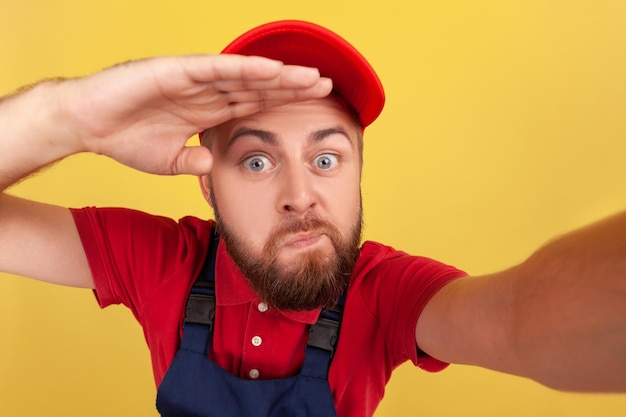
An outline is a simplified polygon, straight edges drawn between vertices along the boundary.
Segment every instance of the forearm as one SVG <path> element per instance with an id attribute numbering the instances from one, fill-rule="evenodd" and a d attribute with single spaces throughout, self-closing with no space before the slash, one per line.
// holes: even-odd
<path id="1" fill-rule="evenodd" d="M 23 92 L 3 99 L 0 103 L 0 127 L 2 128 L 0 140 L 0 191 L 4 190 L 13 184 L 41 168 L 53 162 L 83 150 L 79 141 L 75 138 L 71 124 L 72 120 L 65 108 L 64 99 L 68 99 L 66 82 L 52 81 L 40 84 Z"/>
<path id="2" fill-rule="evenodd" d="M 569 234 L 553 241 L 538 251 L 525 262 L 511 271 L 515 285 L 514 309 L 511 346 L 518 355 L 521 373 L 555 388 L 569 390 L 596 391 L 626 391 L 626 212 Z"/>

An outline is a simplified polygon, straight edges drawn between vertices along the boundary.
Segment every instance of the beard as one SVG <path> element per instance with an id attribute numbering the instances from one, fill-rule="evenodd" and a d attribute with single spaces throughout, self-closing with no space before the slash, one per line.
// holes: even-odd
<path id="1" fill-rule="evenodd" d="M 211 186 L 211 195 L 218 232 L 225 241 L 229 254 L 247 279 L 259 298 L 270 306 L 282 310 L 300 311 L 311 310 L 322 307 L 329 308 L 335 305 L 348 284 L 360 251 L 362 224 L 362 206 L 359 207 L 355 221 L 348 235 L 344 237 L 336 227 L 327 221 L 314 215 L 299 216 L 295 215 L 286 216 L 271 232 L 262 250 L 257 254 L 241 237 L 236 235 L 219 213 L 218 204 Z M 279 261 L 280 243 L 287 235 L 311 231 L 326 235 L 332 243 L 333 248 L 332 253 L 328 254 L 319 249 L 308 250 L 300 256 L 298 260 L 285 265 Z"/>

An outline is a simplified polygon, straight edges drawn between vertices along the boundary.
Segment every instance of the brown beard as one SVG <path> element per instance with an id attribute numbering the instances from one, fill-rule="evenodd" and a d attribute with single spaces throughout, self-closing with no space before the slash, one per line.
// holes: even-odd
<path id="1" fill-rule="evenodd" d="M 262 301 L 277 309 L 294 311 L 311 310 L 321 307 L 331 307 L 335 305 L 348 283 L 359 253 L 362 225 L 362 208 L 359 209 L 357 220 L 348 237 L 344 238 L 335 226 L 324 220 L 312 215 L 286 217 L 271 233 L 261 253 L 257 254 L 246 245 L 245 240 L 235 235 L 220 215 L 215 196 L 211 188 L 211 193 L 218 232 L 225 241 L 229 253 Z M 331 255 L 322 254 L 320 250 L 311 250 L 302 255 L 299 262 L 289 266 L 281 265 L 277 260 L 279 249 L 278 244 L 288 234 L 313 231 L 327 235 L 335 249 Z"/>

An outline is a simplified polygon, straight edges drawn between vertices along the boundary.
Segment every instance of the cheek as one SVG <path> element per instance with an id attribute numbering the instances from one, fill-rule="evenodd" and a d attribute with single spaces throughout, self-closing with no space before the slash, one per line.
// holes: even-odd
<path id="1" fill-rule="evenodd" d="M 262 247 L 262 243 L 269 233 L 273 211 L 272 197 L 266 192 L 262 192 L 258 186 L 249 185 L 225 175 L 215 175 L 213 181 L 214 193 L 220 216 L 231 231 L 255 246 Z"/>
<path id="2" fill-rule="evenodd" d="M 345 233 L 353 228 L 356 221 L 361 221 L 357 219 L 361 206 L 361 199 L 360 186 L 358 181 L 347 181 L 335 184 L 332 193 L 326 193 L 327 199 L 327 205 L 334 218 L 337 223 L 336 225 Z"/>

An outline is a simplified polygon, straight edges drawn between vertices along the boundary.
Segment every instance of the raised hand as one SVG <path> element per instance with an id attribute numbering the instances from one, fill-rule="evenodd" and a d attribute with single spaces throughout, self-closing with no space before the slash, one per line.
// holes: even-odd
<path id="1" fill-rule="evenodd" d="M 230 119 L 252 113 L 268 106 L 327 95 L 331 89 L 329 80 L 320 80 L 319 73 L 313 69 L 284 66 L 278 62 L 256 57 L 217 55 L 151 59 L 119 65 L 89 78 L 77 80 L 74 84 L 76 100 L 71 100 L 69 110 L 78 123 L 76 133 L 89 151 L 105 154 L 132 167 L 149 172 L 163 174 L 192 173 L 207 173 L 206 149 L 184 148 L 186 140 L 195 133 Z"/>

